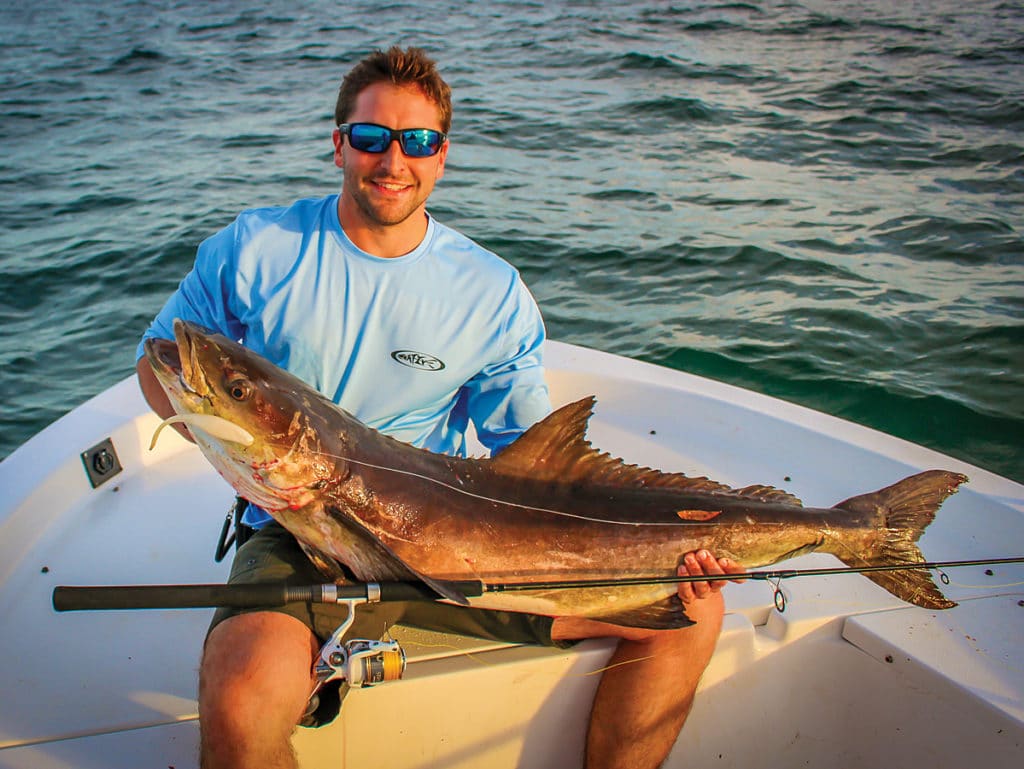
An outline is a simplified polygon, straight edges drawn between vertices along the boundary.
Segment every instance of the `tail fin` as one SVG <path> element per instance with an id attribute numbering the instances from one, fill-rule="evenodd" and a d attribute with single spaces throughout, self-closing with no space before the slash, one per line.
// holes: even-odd
<path id="1" fill-rule="evenodd" d="M 916 544 L 925 529 L 933 520 L 940 505 L 968 479 L 963 475 L 947 471 L 931 470 L 914 475 L 878 491 L 848 499 L 834 507 L 878 516 L 878 526 L 885 534 L 874 551 L 858 556 L 837 554 L 843 562 L 852 567 L 924 562 L 925 558 Z M 957 605 L 942 595 L 928 570 L 914 570 L 866 572 L 865 576 L 897 597 L 915 605 L 931 609 L 945 609 Z"/>

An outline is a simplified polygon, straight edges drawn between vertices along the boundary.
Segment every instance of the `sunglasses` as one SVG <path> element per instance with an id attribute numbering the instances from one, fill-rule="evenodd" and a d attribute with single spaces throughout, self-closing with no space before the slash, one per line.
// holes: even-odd
<path id="1" fill-rule="evenodd" d="M 400 129 L 396 130 L 370 123 L 345 123 L 338 126 L 339 132 L 349 137 L 349 142 L 354 149 L 364 152 L 377 154 L 385 153 L 393 141 L 398 141 L 403 153 L 409 157 L 421 158 L 436 155 L 446 139 L 446 134 L 436 130 L 423 128 Z"/>

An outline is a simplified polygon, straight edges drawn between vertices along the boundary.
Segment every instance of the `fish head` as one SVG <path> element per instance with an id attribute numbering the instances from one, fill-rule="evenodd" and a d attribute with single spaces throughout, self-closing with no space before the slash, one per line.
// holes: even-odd
<path id="1" fill-rule="evenodd" d="M 327 430 L 325 413 L 336 407 L 308 385 L 242 345 L 222 335 L 211 333 L 194 323 L 178 319 L 174 321 L 175 340 L 149 339 L 145 346 L 147 359 L 176 412 L 183 418 L 204 455 L 242 497 L 270 511 L 297 510 L 319 499 L 325 489 L 348 476 L 348 469 L 344 460 L 344 434 Z M 323 446 L 324 435 L 331 435 L 331 447 Z"/>

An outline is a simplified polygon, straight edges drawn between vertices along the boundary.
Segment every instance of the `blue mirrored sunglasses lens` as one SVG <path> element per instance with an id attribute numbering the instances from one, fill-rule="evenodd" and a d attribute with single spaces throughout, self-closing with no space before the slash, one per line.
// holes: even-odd
<path id="1" fill-rule="evenodd" d="M 401 144 L 404 154 L 415 157 L 424 157 L 433 155 L 438 151 L 442 142 L 440 133 L 430 129 L 409 129 L 401 132 Z"/>
<path id="2" fill-rule="evenodd" d="M 352 147 L 360 151 L 375 153 L 381 153 L 385 151 L 391 140 L 391 135 L 389 130 L 378 126 L 359 124 L 349 126 L 348 133 Z"/>

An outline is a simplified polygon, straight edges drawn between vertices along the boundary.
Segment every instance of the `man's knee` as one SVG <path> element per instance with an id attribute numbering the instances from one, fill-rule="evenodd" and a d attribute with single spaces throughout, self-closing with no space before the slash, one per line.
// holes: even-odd
<path id="1" fill-rule="evenodd" d="M 199 677 L 200 720 L 226 730 L 244 729 L 248 725 L 266 725 L 276 722 L 293 726 L 301 716 L 312 682 L 312 661 L 317 648 L 316 639 L 308 629 L 292 616 L 270 612 L 256 612 L 232 617 L 212 628 L 204 648 Z"/>

